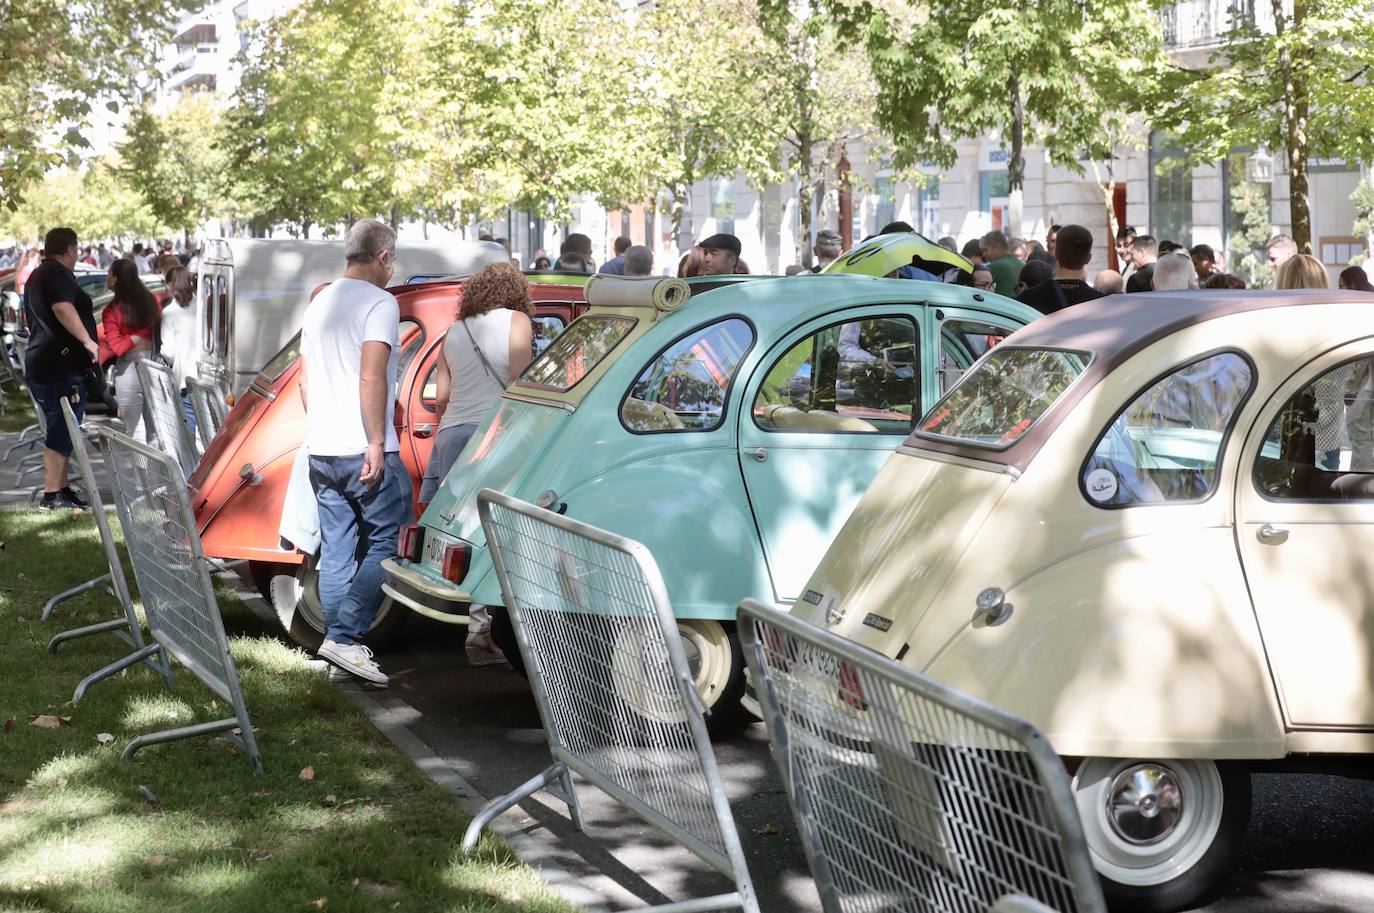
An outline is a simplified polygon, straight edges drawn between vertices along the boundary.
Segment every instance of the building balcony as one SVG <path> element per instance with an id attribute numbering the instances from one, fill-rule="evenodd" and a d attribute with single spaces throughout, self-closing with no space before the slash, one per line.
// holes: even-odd
<path id="1" fill-rule="evenodd" d="M 1274 33 L 1274 12 L 1272 0 L 1177 0 L 1160 12 L 1165 47 L 1171 50 L 1201 49 L 1219 46 L 1230 32 L 1250 24 L 1266 35 Z M 1292 0 L 1281 0 L 1284 15 L 1291 15 Z"/>
<path id="2" fill-rule="evenodd" d="M 183 56 L 167 75 L 167 87 L 172 90 L 186 90 L 190 88 L 212 89 L 216 86 L 221 68 L 217 54 L 192 52 Z"/>

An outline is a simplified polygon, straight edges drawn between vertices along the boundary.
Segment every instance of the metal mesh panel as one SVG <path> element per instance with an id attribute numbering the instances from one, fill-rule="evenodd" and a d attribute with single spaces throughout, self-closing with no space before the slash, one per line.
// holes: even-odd
<path id="1" fill-rule="evenodd" d="M 173 373 L 167 366 L 146 358 L 135 363 L 143 388 L 146 404 L 160 447 L 176 459 L 184 478 L 189 478 L 199 459 L 191 438 L 178 388 Z"/>
<path id="2" fill-rule="evenodd" d="M 829 633 L 748 599 L 740 608 L 740 637 L 768 726 L 774 755 L 783 775 L 827 913 L 860 913 L 901 908 L 944 913 L 983 913 L 1005 897 L 1028 897 L 1062 913 L 1098 912 L 1104 908 L 1060 761 L 1032 726 Z"/>
<path id="3" fill-rule="evenodd" d="M 226 411 L 223 393 L 215 386 L 201 382 L 193 378 L 187 378 L 186 385 L 196 422 L 196 433 L 202 453 L 209 446 L 211 441 L 223 425 L 226 417 Z"/>
<path id="4" fill-rule="evenodd" d="M 735 878 L 739 893 L 729 903 L 756 910 L 752 888 L 702 717 L 702 711 L 661 576 L 644 546 L 491 491 L 484 491 L 479 498 L 483 527 L 513 620 L 554 757 L 721 871 Z"/>
<path id="5" fill-rule="evenodd" d="M 200 546 L 179 468 L 172 458 L 109 429 L 101 428 L 108 464 L 125 531 L 126 541 L 151 634 L 223 699 L 231 701 L 238 690 L 237 676 Z"/>

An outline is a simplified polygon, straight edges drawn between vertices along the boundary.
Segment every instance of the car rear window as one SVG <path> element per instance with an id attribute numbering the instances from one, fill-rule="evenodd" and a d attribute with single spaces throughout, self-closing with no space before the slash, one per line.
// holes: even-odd
<path id="1" fill-rule="evenodd" d="M 1000 346 L 992 351 L 959 381 L 957 385 L 926 414 L 913 437 L 944 438 L 999 451 L 1011 446 L 1048 412 L 1089 365 L 1092 354 L 1081 351 Z"/>
<path id="2" fill-rule="evenodd" d="M 565 391 L 573 387 L 596 368 L 630 332 L 636 322 L 631 318 L 595 315 L 585 315 L 576 320 L 551 343 L 526 369 L 519 382 Z"/>
<path id="3" fill-rule="evenodd" d="M 268 383 L 275 382 L 300 357 L 301 343 L 301 335 L 299 331 L 261 370 L 259 376 Z"/>

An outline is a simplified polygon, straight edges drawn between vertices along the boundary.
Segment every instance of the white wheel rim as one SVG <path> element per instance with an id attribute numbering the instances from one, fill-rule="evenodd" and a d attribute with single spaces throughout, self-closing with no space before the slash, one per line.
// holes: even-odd
<path id="1" fill-rule="evenodd" d="M 674 695 L 663 693 L 649 682 L 664 681 L 662 675 L 646 674 L 646 669 L 666 669 L 667 660 L 640 630 L 628 629 L 617 640 L 612 654 L 611 669 L 615 691 L 641 715 L 654 721 L 671 724 L 683 722 L 685 717 Z M 732 654 L 728 634 L 718 621 L 692 619 L 678 621 L 678 629 L 696 688 L 707 708 L 713 707 L 723 693 L 731 675 Z"/>
<path id="2" fill-rule="evenodd" d="M 1173 880 L 1195 867 L 1213 844 L 1219 829 L 1224 808 L 1222 780 L 1215 763 L 1208 760 L 1154 760 L 1085 758 L 1072 781 L 1075 799 L 1094 866 L 1101 876 L 1120 884 L 1134 886 L 1154 886 Z M 1148 842 L 1128 840 L 1113 823 L 1110 810 L 1113 782 L 1143 765 L 1159 769 L 1177 785 L 1180 796 L 1177 821 L 1166 833 Z"/>

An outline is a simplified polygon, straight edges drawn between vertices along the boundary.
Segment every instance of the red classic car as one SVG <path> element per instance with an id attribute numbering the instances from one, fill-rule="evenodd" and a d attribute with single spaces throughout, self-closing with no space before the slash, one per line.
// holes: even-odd
<path id="1" fill-rule="evenodd" d="M 309 647 L 317 645 L 324 629 L 312 559 L 279 539 L 278 528 L 293 463 L 304 436 L 304 411 L 298 394 L 299 333 L 260 372 L 238 400 L 189 479 L 191 497 L 205 552 L 209 557 L 226 560 L 247 559 L 250 577 L 295 639 Z M 461 294 L 458 280 L 391 287 L 400 304 L 400 355 L 395 422 L 401 441 L 401 457 L 410 472 L 416 495 L 430 454 L 435 427 L 435 376 L 442 340 L 456 313 Z M 531 274 L 536 349 L 541 349 L 583 310 L 583 275 Z M 402 608 L 392 612 L 389 600 L 378 614 L 368 639 L 376 643 L 393 632 L 410 613 Z"/>

